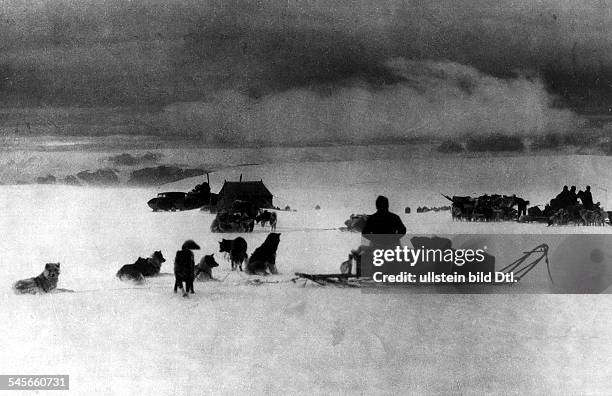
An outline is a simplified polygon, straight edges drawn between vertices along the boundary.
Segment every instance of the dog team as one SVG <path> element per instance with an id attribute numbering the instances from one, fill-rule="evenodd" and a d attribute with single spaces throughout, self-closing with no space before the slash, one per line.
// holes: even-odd
<path id="1" fill-rule="evenodd" d="M 242 265 L 246 262 L 245 273 L 253 275 L 260 275 L 277 274 L 276 259 L 276 253 L 280 240 L 280 233 L 273 232 L 268 234 L 265 240 L 249 257 L 247 253 L 247 243 L 244 238 L 238 237 L 232 240 L 224 239 L 219 242 L 219 252 L 225 253 L 231 263 L 231 270 L 243 270 Z M 199 250 L 200 246 L 194 240 L 186 240 L 176 254 L 174 262 L 174 271 L 175 279 L 174 290 L 175 294 L 180 288 L 185 298 L 190 293 L 194 293 L 194 280 L 202 281 L 215 280 L 212 275 L 212 269 L 219 265 L 214 258 L 214 254 L 204 256 L 196 266 L 193 250 Z M 13 286 L 14 292 L 18 294 L 40 294 L 52 292 L 72 292 L 72 290 L 57 288 L 60 271 L 60 263 L 47 263 L 42 273 L 36 277 L 17 281 Z M 132 264 L 123 265 L 115 275 L 121 280 L 142 284 L 146 277 L 159 275 L 162 263 L 166 261 L 161 251 L 155 251 L 149 258 L 140 257 Z"/>

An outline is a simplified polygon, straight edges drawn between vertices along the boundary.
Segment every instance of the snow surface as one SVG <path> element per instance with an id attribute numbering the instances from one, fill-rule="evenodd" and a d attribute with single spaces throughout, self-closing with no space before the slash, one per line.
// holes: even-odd
<path id="1" fill-rule="evenodd" d="M 4 186 L 0 188 L 0 287 L 2 336 L 0 340 L 0 374 L 70 374 L 71 394 L 182 395 L 254 393 L 259 394 L 386 394 L 429 393 L 570 394 L 607 393 L 612 383 L 612 313 L 609 295 L 484 295 L 395 293 L 373 294 L 356 289 L 323 288 L 289 282 L 294 272 L 336 272 L 349 251 L 360 243 L 359 235 L 336 230 L 351 213 L 372 212 L 376 194 L 388 194 L 393 210 L 401 215 L 410 232 L 430 234 L 477 233 L 611 233 L 612 227 L 546 227 L 540 224 L 495 223 L 452 223 L 449 212 L 403 215 L 403 206 L 445 205 L 438 192 L 457 195 L 489 192 L 516 193 L 534 201 L 554 195 L 562 184 L 592 184 L 596 201 L 608 187 L 612 161 L 604 157 L 511 157 L 502 159 L 470 158 L 283 163 L 235 168 L 211 175 L 215 191 L 224 178 L 235 180 L 241 172 L 245 180 L 264 179 L 280 206 L 289 205 L 298 212 L 280 212 L 278 231 L 282 234 L 277 261 L 280 275 L 265 278 L 268 283 L 257 286 L 247 284 L 247 275 L 229 271 L 230 265 L 219 253 L 214 254 L 221 266 L 213 274 L 224 282 L 195 283 L 196 294 L 185 299 L 173 293 L 172 259 L 183 240 L 194 239 L 204 248 L 195 257 L 218 251 L 218 241 L 238 234 L 210 234 L 211 215 L 204 212 L 152 213 L 145 202 L 159 191 L 192 188 L 200 179 L 185 180 L 159 189 L 95 188 L 60 186 Z M 16 296 L 10 289 L 14 281 L 40 274 L 45 262 L 62 262 L 59 286 L 77 292 L 37 296 Z M 166 258 L 161 275 L 138 287 L 118 281 L 114 276 L 120 266 L 161 249 Z M 255 233 L 244 235 L 251 252 L 268 234 L 257 226 Z"/>

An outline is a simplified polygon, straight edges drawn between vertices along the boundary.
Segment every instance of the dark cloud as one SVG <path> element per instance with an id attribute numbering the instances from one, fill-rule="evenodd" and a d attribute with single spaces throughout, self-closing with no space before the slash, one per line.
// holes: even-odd
<path id="1" fill-rule="evenodd" d="M 214 112 L 219 97 L 243 100 L 240 126 L 256 117 L 251 110 L 282 99 L 297 107 L 308 105 L 317 108 L 331 97 L 336 104 L 356 92 L 368 92 L 372 100 L 390 100 L 384 89 L 413 97 L 399 100 L 413 105 L 425 97 L 435 97 L 433 109 L 445 99 L 439 98 L 441 85 L 423 81 L 424 75 L 392 67 L 396 59 L 419 67 L 433 61 L 446 65 L 437 72 L 459 67 L 482 74 L 476 79 L 440 76 L 467 101 L 478 101 L 480 84 L 488 75 L 500 86 L 533 81 L 531 88 L 549 91 L 552 96 L 528 90 L 548 105 L 604 108 L 612 104 L 612 14 L 606 1 L 551 0 L 537 2 L 521 0 L 510 3 L 493 3 L 482 0 L 428 1 L 410 0 L 322 0 L 271 2 L 242 0 L 224 1 L 159 1 L 155 0 L 74 2 L 69 0 L 34 2 L 15 0 L 6 2 L 0 20 L 0 104 L 7 108 L 47 106 L 140 109 L 126 125 L 136 131 L 173 122 L 167 109 L 180 108 L 186 103 L 198 103 Z M 236 119 L 216 121 L 209 125 L 236 125 Z M 350 109 L 338 107 L 338 120 Z"/>
<path id="2" fill-rule="evenodd" d="M 262 2 L 256 1 L 162 2 L 142 0 L 125 3 L 117 1 L 73 3 L 68 1 L 51 1 L 36 5 L 17 0 L 7 5 L 1 28 L 3 57 L 0 73 L 5 100 L 26 100 L 57 103 L 74 102 L 89 104 L 168 103 L 175 101 L 200 99 L 212 90 L 232 88 L 257 96 L 298 87 L 333 86 L 357 79 L 366 81 L 374 87 L 402 82 L 384 64 L 388 58 L 444 59 L 472 66 L 496 76 L 512 76 L 519 70 L 537 72 L 547 70 L 551 88 L 562 93 L 571 88 L 560 75 L 578 71 L 587 78 L 597 75 L 605 86 L 612 63 L 610 29 L 612 22 L 609 5 L 604 2 L 552 1 L 535 3 L 530 1 L 494 4 L 478 0 L 444 1 L 364 1 L 356 5 L 353 1 Z"/>

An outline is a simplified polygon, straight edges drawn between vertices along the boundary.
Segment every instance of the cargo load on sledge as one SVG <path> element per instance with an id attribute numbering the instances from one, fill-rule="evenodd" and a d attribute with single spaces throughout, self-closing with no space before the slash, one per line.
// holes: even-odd
<path id="1" fill-rule="evenodd" d="M 509 195 L 493 194 L 491 195 L 485 194 L 478 197 L 464 196 L 455 196 L 451 197 L 444 195 L 443 196 L 452 202 L 451 212 L 453 220 L 460 221 L 514 221 L 518 220 L 520 216 L 526 213 L 526 209 L 529 202 L 515 195 Z"/>
<path id="2" fill-rule="evenodd" d="M 526 215 L 520 218 L 520 222 L 539 222 L 546 223 L 550 226 L 555 225 L 588 225 L 602 226 L 610 223 L 612 212 L 604 210 L 599 201 L 594 204 L 589 185 L 584 191 L 576 191 L 576 187 L 572 186 L 570 190 L 568 186 L 564 186 L 562 191 L 545 205 L 537 205 L 529 208 Z"/>

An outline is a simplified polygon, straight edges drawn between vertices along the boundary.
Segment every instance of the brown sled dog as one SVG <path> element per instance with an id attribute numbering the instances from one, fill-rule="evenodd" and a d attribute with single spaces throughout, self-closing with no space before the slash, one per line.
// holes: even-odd
<path id="1" fill-rule="evenodd" d="M 72 290 L 64 289 L 58 289 L 57 285 L 60 272 L 60 262 L 56 263 L 47 263 L 42 273 L 36 277 L 26 279 L 17 281 L 13 286 L 13 289 L 16 294 L 42 294 L 52 292 L 73 292 Z"/>
<path id="2" fill-rule="evenodd" d="M 199 281 L 203 281 L 218 280 L 213 277 L 212 273 L 212 269 L 219 266 L 219 265 L 214 258 L 214 254 L 206 255 L 200 260 L 199 264 L 195 266 L 195 279 Z"/>

